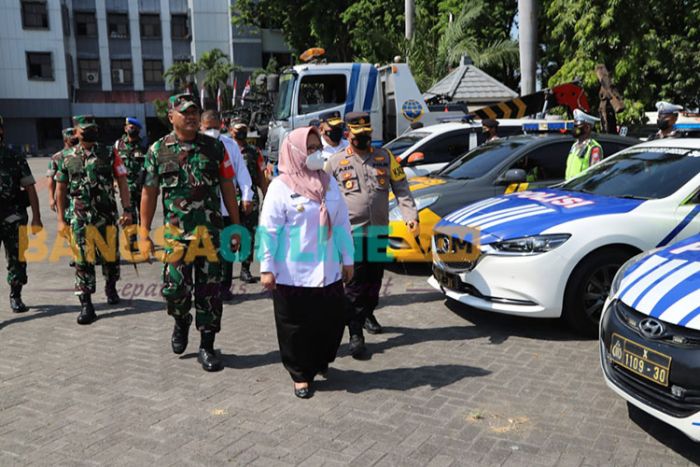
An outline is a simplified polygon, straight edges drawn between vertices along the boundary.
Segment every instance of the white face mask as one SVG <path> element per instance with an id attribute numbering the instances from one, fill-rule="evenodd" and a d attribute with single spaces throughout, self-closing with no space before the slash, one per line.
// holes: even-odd
<path id="1" fill-rule="evenodd" d="M 205 134 L 211 137 L 218 139 L 220 132 L 218 129 L 208 129 L 204 131 L 204 135 Z"/>
<path id="2" fill-rule="evenodd" d="M 323 170 L 325 162 L 320 150 L 318 150 L 307 156 L 306 161 L 305 159 L 306 167 L 310 170 L 315 171 L 319 170 Z"/>

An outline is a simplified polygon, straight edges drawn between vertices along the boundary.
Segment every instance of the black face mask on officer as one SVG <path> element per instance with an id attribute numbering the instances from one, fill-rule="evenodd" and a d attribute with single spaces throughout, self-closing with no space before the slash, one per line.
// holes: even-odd
<path id="1" fill-rule="evenodd" d="M 95 127 L 90 127 L 82 130 L 82 140 L 85 142 L 89 143 L 93 143 L 97 141 L 98 137 L 98 129 Z"/>
<path id="2" fill-rule="evenodd" d="M 74 146 L 78 144 L 79 142 L 79 138 L 75 136 L 73 136 L 68 139 L 68 141 L 70 146 Z"/>
<path id="3" fill-rule="evenodd" d="M 241 141 L 245 141 L 247 137 L 247 131 L 243 130 L 238 130 L 236 133 L 235 139 Z"/>
<path id="4" fill-rule="evenodd" d="M 331 141 L 335 143 L 339 143 L 342 138 L 343 134 L 343 130 L 342 127 L 331 127 L 331 129 L 325 132 L 325 134 Z"/>
<path id="5" fill-rule="evenodd" d="M 139 135 L 140 133 L 140 129 L 136 128 L 132 128 L 127 130 L 127 135 L 131 137 L 135 137 Z"/>
<path id="6" fill-rule="evenodd" d="M 371 135 L 365 134 L 358 134 L 354 135 L 353 142 L 353 146 L 360 150 L 366 150 L 369 148 L 371 141 Z"/>
<path id="7" fill-rule="evenodd" d="M 664 131 L 670 128 L 671 124 L 670 120 L 666 119 L 659 119 L 661 120 L 657 120 L 657 126 L 660 130 Z"/>

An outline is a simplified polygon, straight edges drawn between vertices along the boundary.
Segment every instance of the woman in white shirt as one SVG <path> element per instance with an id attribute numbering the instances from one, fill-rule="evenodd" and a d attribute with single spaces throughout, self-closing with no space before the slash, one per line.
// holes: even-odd
<path id="1" fill-rule="evenodd" d="M 345 319 L 343 282 L 347 283 L 352 278 L 354 253 L 347 207 L 337 185 L 323 169 L 322 145 L 319 131 L 312 126 L 293 130 L 282 143 L 279 162 L 280 175 L 271 182 L 262 208 L 256 243 L 261 266 L 261 282 L 266 289 L 273 291 L 273 306 L 282 362 L 292 377 L 295 396 L 306 399 L 311 396 L 310 385 L 317 374 L 325 375 L 329 363 L 334 360 L 343 335 Z"/>

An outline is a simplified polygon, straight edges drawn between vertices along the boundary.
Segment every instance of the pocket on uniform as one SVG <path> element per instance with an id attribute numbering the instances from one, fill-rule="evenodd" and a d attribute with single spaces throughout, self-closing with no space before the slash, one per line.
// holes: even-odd
<path id="1" fill-rule="evenodd" d="M 160 164 L 158 167 L 159 184 L 161 188 L 171 188 L 177 186 L 179 181 L 179 164 L 175 161 L 168 161 Z"/>

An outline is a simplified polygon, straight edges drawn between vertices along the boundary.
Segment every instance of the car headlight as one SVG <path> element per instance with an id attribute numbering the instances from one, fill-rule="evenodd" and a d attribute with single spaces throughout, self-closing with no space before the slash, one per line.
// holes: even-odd
<path id="1" fill-rule="evenodd" d="M 439 199 L 439 195 L 430 195 L 432 196 L 419 197 L 414 199 L 416 206 L 416 210 L 419 212 L 435 203 Z M 389 221 L 399 221 L 403 220 L 401 212 L 397 202 L 392 200 L 389 205 L 390 210 L 389 213 Z"/>
<path id="2" fill-rule="evenodd" d="M 609 296 L 611 297 L 615 296 L 620 289 L 621 284 L 624 277 L 626 273 L 632 265 L 654 254 L 663 248 L 657 248 L 647 251 L 643 252 L 631 258 L 622 265 L 618 270 L 612 282 L 610 291 Z"/>
<path id="3" fill-rule="evenodd" d="M 550 251 L 560 246 L 568 240 L 571 236 L 570 234 L 549 234 L 524 237 L 489 244 L 482 247 L 482 252 L 500 255 L 512 255 L 516 256 L 525 255 L 535 255 Z"/>

